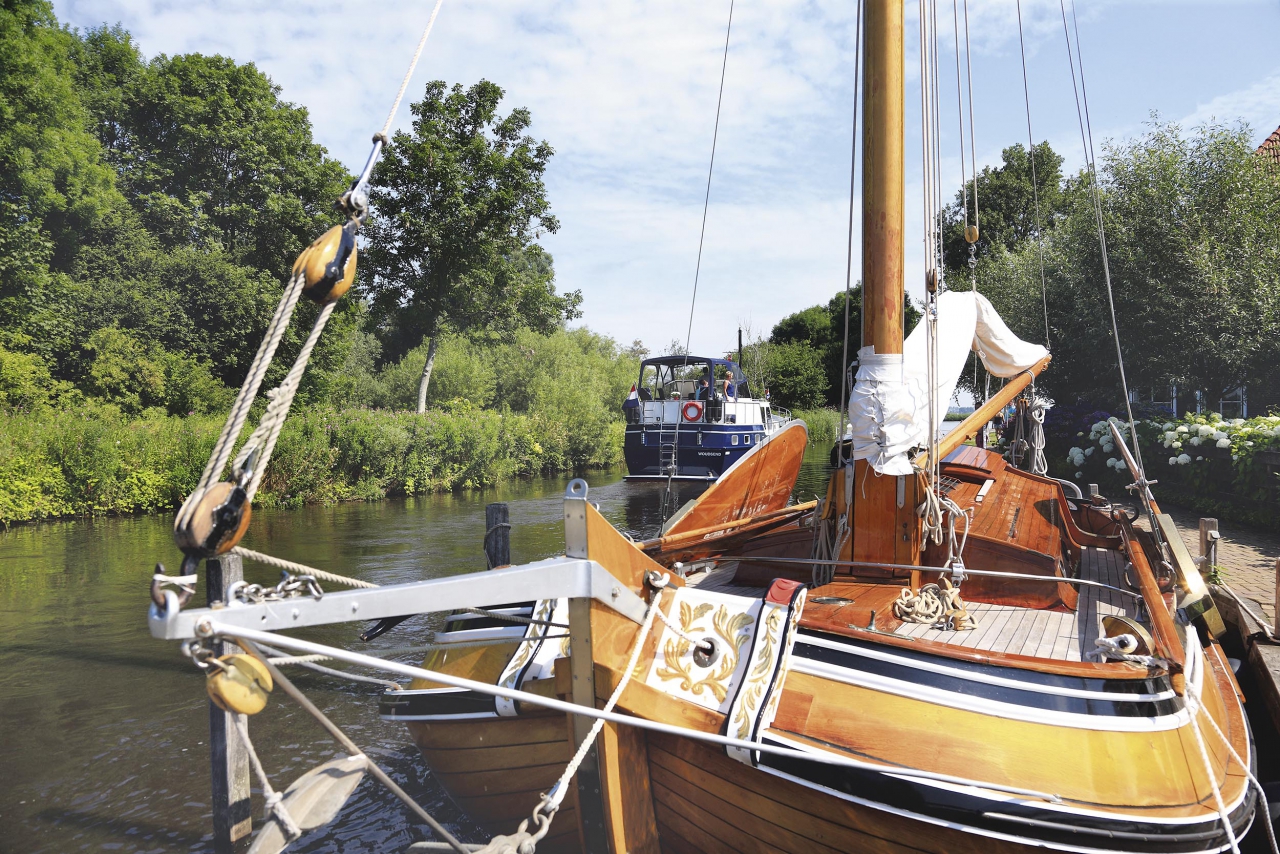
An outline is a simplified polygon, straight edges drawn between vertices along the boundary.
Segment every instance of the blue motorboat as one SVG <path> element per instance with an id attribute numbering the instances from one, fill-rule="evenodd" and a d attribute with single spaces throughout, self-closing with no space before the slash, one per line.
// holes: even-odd
<path id="1" fill-rule="evenodd" d="M 765 389 L 756 397 L 738 363 L 727 359 L 675 355 L 645 359 L 641 364 L 640 376 L 623 405 L 626 418 L 624 453 L 629 480 L 677 479 L 682 480 L 715 481 L 736 461 L 791 420 L 790 411 L 771 406 Z"/>

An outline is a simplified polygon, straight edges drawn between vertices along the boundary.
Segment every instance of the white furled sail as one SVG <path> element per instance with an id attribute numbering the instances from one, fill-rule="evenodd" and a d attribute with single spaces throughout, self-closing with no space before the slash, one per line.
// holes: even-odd
<path id="1" fill-rule="evenodd" d="M 928 319 L 923 319 L 905 340 L 903 354 L 875 354 L 870 346 L 859 350 L 859 367 L 848 407 L 853 439 L 852 459 L 866 459 L 879 475 L 906 475 L 912 473 L 911 450 L 929 444 Z M 1010 378 L 1035 365 L 1049 353 L 1044 346 L 1022 341 L 1005 324 L 987 298 L 976 292 L 945 292 L 938 295 L 938 341 L 935 397 L 939 424 L 950 401 L 970 351 L 977 351 L 987 370 L 994 376 Z"/>

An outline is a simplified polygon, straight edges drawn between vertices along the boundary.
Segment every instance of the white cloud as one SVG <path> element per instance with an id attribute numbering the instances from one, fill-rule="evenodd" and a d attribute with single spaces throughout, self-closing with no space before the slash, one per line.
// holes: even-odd
<path id="1" fill-rule="evenodd" d="M 1198 104 L 1195 110 L 1180 120 L 1184 127 L 1213 122 L 1233 122 L 1241 118 L 1250 125 L 1259 144 L 1275 130 L 1276 124 L 1280 122 L 1280 68 L 1277 68 L 1271 75 L 1249 86 L 1216 97 L 1203 104 Z"/>
<path id="2" fill-rule="evenodd" d="M 547 178 L 552 205 L 563 227 L 547 239 L 562 289 L 583 289 L 586 324 L 626 342 L 639 337 L 658 350 L 686 330 L 729 3 L 670 0 L 446 0 L 406 100 L 417 98 L 428 79 L 467 83 L 486 77 L 507 89 L 506 107 L 527 106 L 534 117 L 533 132 L 557 148 Z M 784 315 L 829 298 L 844 284 L 855 4 L 842 0 L 760 0 L 736 4 L 693 339 L 695 350 L 726 350 L 734 346 L 737 320 L 748 317 L 765 330 Z M 429 0 L 330 4 L 312 0 L 282 0 L 271 5 L 242 0 L 55 0 L 59 17 L 80 28 L 117 20 L 133 33 L 145 53 L 216 52 L 255 63 L 282 87 L 284 98 L 309 108 L 316 138 L 353 170 L 363 164 L 372 133 L 379 128 L 432 5 Z M 998 162 L 1001 147 L 1024 139 L 1015 0 L 968 0 L 978 113 L 979 164 Z M 1022 0 L 1034 92 L 1050 68 L 1055 87 L 1034 102 L 1037 139 L 1051 138 L 1069 158 L 1079 146 L 1073 106 L 1063 93 L 1062 21 L 1057 0 Z M 908 91 L 907 277 L 913 292 L 920 277 L 918 95 Z M 1162 104 L 1099 108 L 1094 130 L 1128 127 Z M 954 83 L 950 4 L 938 0 L 944 97 Z M 945 100 L 944 185 L 953 189 L 960 177 L 951 103 Z M 1128 5 L 1107 0 L 1079 6 L 1088 49 L 1088 28 Z M 917 67 L 913 23 L 917 3 L 908 2 L 908 72 Z M 1246 90 L 1257 113 L 1271 108 L 1263 83 Z M 400 108 L 396 126 L 407 125 L 408 107 Z"/>

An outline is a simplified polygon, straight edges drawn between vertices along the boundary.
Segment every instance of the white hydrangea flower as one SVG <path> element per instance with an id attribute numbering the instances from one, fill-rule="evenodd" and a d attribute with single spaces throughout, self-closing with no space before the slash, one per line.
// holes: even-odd
<path id="1" fill-rule="evenodd" d="M 1253 447 L 1255 443 L 1251 441 L 1247 441 L 1243 444 L 1247 447 Z"/>
<path id="2" fill-rule="evenodd" d="M 1116 458 L 1108 458 L 1106 462 L 1107 467 L 1114 468 L 1118 461 Z"/>
<path id="3" fill-rule="evenodd" d="M 1182 442 L 1176 441 L 1172 443 L 1171 447 L 1176 450 L 1179 450 L 1183 447 Z"/>
<path id="4" fill-rule="evenodd" d="M 1225 440 L 1228 440 L 1228 434 L 1224 432 L 1220 431 L 1215 431 L 1210 435 L 1213 439 L 1220 443 Z M 1219 444 L 1219 447 L 1224 447 L 1223 445 Z"/>
<path id="5" fill-rule="evenodd" d="M 1191 457 L 1187 454 L 1184 453 L 1175 458 L 1177 464 L 1181 465 L 1185 465 L 1191 463 Z"/>
<path id="6" fill-rule="evenodd" d="M 1076 479 L 1082 478 L 1083 474 L 1082 472 L 1078 471 L 1075 474 L 1075 478 L 1078 478 Z"/>
<path id="7" fill-rule="evenodd" d="M 1166 431 L 1172 431 L 1174 428 L 1174 424 L 1170 422 L 1163 423 L 1163 429 Z"/>
<path id="8" fill-rule="evenodd" d="M 1181 434 L 1186 434 L 1190 432 L 1188 427 L 1185 425 L 1180 425 L 1176 427 L 1175 432 Z"/>
<path id="9" fill-rule="evenodd" d="M 1096 449 L 1093 447 L 1089 447 L 1083 450 L 1086 456 L 1090 456 Z"/>
<path id="10" fill-rule="evenodd" d="M 1189 443 L 1193 446 L 1198 446 L 1202 443 L 1202 439 L 1200 435 L 1190 436 Z"/>
<path id="11" fill-rule="evenodd" d="M 1200 437 L 1209 437 L 1215 432 L 1212 426 L 1205 424 L 1198 425 L 1197 431 Z"/>
<path id="12" fill-rule="evenodd" d="M 1108 442 L 1102 445 L 1102 451 L 1105 453 L 1112 453 L 1114 450 L 1114 443 Z"/>
<path id="13" fill-rule="evenodd" d="M 1115 467 L 1117 472 L 1127 470 L 1127 464 L 1122 460 L 1117 460 Z"/>
<path id="14" fill-rule="evenodd" d="M 1168 460 L 1169 465 L 1173 466 L 1178 463 L 1178 457 L 1171 456 Z"/>
<path id="15" fill-rule="evenodd" d="M 1216 442 L 1216 447 L 1223 449 L 1229 448 L 1231 444 L 1230 440 L 1224 436 Z"/>
<path id="16" fill-rule="evenodd" d="M 1076 456 L 1082 452 L 1081 448 L 1072 446 L 1068 452 L 1068 458 Z"/>
<path id="17" fill-rule="evenodd" d="M 1197 456 L 1196 459 L 1197 462 L 1205 460 L 1204 459 L 1204 457 L 1202 456 Z"/>
<path id="18" fill-rule="evenodd" d="M 1230 419 L 1230 424 L 1238 427 L 1245 424 L 1245 419 L 1241 418 Z"/>

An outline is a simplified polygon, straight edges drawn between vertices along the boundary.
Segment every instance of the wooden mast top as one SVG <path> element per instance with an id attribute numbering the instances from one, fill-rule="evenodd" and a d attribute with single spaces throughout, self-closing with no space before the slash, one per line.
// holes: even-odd
<path id="1" fill-rule="evenodd" d="M 863 140 L 862 240 L 863 346 L 874 346 L 876 354 L 899 354 L 903 352 L 904 256 L 904 16 L 902 0 L 868 0 L 866 10 Z"/>
<path id="2" fill-rule="evenodd" d="M 863 344 L 879 355 L 903 353 L 904 257 L 904 84 L 904 8 L 902 0 L 867 0 L 864 78 L 862 234 Z M 856 561 L 919 564 L 921 523 L 915 509 L 919 501 L 917 477 L 880 476 L 871 470 L 867 460 L 857 460 L 854 467 L 855 488 L 852 515 L 851 555 Z"/>

